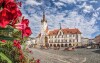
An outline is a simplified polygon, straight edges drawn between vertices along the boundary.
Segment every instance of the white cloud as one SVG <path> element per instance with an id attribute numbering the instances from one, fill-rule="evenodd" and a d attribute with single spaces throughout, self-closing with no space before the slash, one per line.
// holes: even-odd
<path id="1" fill-rule="evenodd" d="M 64 4 L 60 2 L 54 2 L 56 6 L 59 6 L 57 7 L 62 6 L 64 5 Z"/>
<path id="2" fill-rule="evenodd" d="M 89 2 L 91 3 L 97 3 L 97 1 L 95 0 L 91 1 Z"/>
<path id="3" fill-rule="evenodd" d="M 74 0 L 59 0 L 60 2 L 69 3 L 67 4 L 72 4 L 72 3 L 76 4 L 76 1 Z"/>
<path id="4" fill-rule="evenodd" d="M 93 6 L 91 5 L 85 5 L 83 11 L 87 13 L 89 13 L 94 10 Z"/>
<path id="5" fill-rule="evenodd" d="M 82 8 L 84 13 L 89 13 L 93 11 L 94 11 L 93 5 L 90 5 L 85 2 L 81 5 L 77 5 L 81 10 Z"/>
<path id="6" fill-rule="evenodd" d="M 43 2 L 40 3 L 35 0 L 27 0 L 26 3 L 26 4 L 35 5 L 41 5 L 42 3 Z"/>
<path id="7" fill-rule="evenodd" d="M 79 1 L 81 2 L 84 1 L 88 1 L 86 0 L 77 0 L 79 3 Z"/>

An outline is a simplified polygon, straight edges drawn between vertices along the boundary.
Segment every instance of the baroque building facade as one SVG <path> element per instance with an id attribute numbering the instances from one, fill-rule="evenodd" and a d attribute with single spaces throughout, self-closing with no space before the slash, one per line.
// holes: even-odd
<path id="1" fill-rule="evenodd" d="M 71 29 L 73 28 L 70 29 L 68 28 L 63 28 L 65 29 L 61 28 L 61 24 L 60 27 L 60 29 L 48 30 L 48 28 L 47 21 L 45 17 L 45 13 L 43 13 L 43 19 L 41 21 L 41 31 L 38 35 L 37 40 L 37 45 L 47 47 L 63 47 L 76 46 L 81 46 L 81 32 L 76 28 Z"/>

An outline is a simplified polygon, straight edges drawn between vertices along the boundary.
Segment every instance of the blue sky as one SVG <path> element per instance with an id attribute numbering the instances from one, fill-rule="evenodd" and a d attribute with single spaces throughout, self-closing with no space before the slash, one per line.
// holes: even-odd
<path id="1" fill-rule="evenodd" d="M 100 34 L 100 3 L 99 5 L 100 1 L 100 0 L 18 0 L 22 2 L 22 5 L 21 10 L 23 14 L 23 16 L 24 16 L 30 20 L 30 26 L 32 30 L 33 34 L 32 33 L 31 37 L 35 37 L 39 34 L 41 25 L 41 22 L 43 9 L 45 9 L 46 17 L 46 18 L 48 22 L 48 26 L 50 30 L 56 29 L 59 28 L 59 23 L 63 24 L 62 25 L 62 28 L 77 28 L 82 32 L 82 36 L 85 37 L 89 38 L 93 38 L 97 35 Z"/>

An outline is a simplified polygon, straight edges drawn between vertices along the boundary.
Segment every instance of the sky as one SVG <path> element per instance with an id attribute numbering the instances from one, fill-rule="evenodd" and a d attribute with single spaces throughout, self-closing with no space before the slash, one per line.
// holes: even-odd
<path id="1" fill-rule="evenodd" d="M 24 17 L 25 15 L 25 18 L 28 18 L 30 22 L 29 26 L 31 27 L 33 35 L 32 33 L 31 37 L 36 37 L 40 32 L 41 26 L 41 22 L 43 11 L 44 9 L 45 11 L 46 17 L 48 24 L 48 26 L 49 30 L 58 29 L 60 28 L 59 23 L 61 23 L 62 28 L 78 28 L 82 33 L 82 37 L 90 38 L 94 38 L 96 36 L 100 34 L 100 0 L 17 0 L 22 2 L 22 7 L 20 8 L 23 14 Z"/>

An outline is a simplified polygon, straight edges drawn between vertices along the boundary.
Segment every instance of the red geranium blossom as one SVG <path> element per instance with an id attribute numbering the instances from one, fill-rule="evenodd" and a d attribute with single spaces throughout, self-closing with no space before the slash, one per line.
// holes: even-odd
<path id="1" fill-rule="evenodd" d="M 5 40 L 1 40 L 2 43 L 5 43 L 7 41 Z"/>
<path id="2" fill-rule="evenodd" d="M 0 8 L 2 4 L 3 4 L 4 0 L 0 0 Z"/>
<path id="3" fill-rule="evenodd" d="M 13 2 L 15 1 L 13 0 L 5 0 L 6 3 Z"/>
<path id="4" fill-rule="evenodd" d="M 5 18 L 9 20 L 10 20 L 14 19 L 12 18 L 13 16 L 9 10 L 5 8 L 2 10 L 1 9 L 0 16 Z"/>
<path id="5" fill-rule="evenodd" d="M 23 17 L 21 22 L 16 24 L 15 23 L 15 28 L 19 29 L 20 30 L 24 30 L 27 26 L 28 28 L 29 20 L 28 19 L 24 19 L 24 17 Z"/>
<path id="6" fill-rule="evenodd" d="M 38 59 L 37 58 L 36 63 L 40 63 L 40 60 Z"/>
<path id="7" fill-rule="evenodd" d="M 5 6 L 4 8 L 7 8 L 12 14 L 13 15 L 12 18 L 15 19 L 18 17 L 20 17 L 22 14 L 20 10 L 18 8 L 17 4 L 14 2 L 8 2 Z"/>
<path id="8" fill-rule="evenodd" d="M 0 20 L 0 27 L 1 27 L 5 28 L 7 24 L 8 25 L 9 24 L 9 20 L 6 19 L 1 17 Z"/>
<path id="9" fill-rule="evenodd" d="M 20 55 L 19 58 L 19 60 L 22 60 L 24 57 L 24 55 Z"/>
<path id="10" fill-rule="evenodd" d="M 2 10 L 1 9 L 0 16 L 0 26 L 4 28 L 10 23 L 13 18 L 12 19 L 13 16 L 9 10 L 5 8 Z"/>
<path id="11" fill-rule="evenodd" d="M 29 20 L 27 19 L 22 19 L 21 24 L 25 25 L 24 26 L 25 29 L 29 24 Z"/>
<path id="12" fill-rule="evenodd" d="M 26 27 L 24 31 L 23 35 L 27 37 L 31 35 L 32 33 L 31 29 L 29 28 L 31 27 Z"/>
<path id="13" fill-rule="evenodd" d="M 13 45 L 19 49 L 21 48 L 20 42 L 18 40 L 14 40 L 14 41 Z"/>

